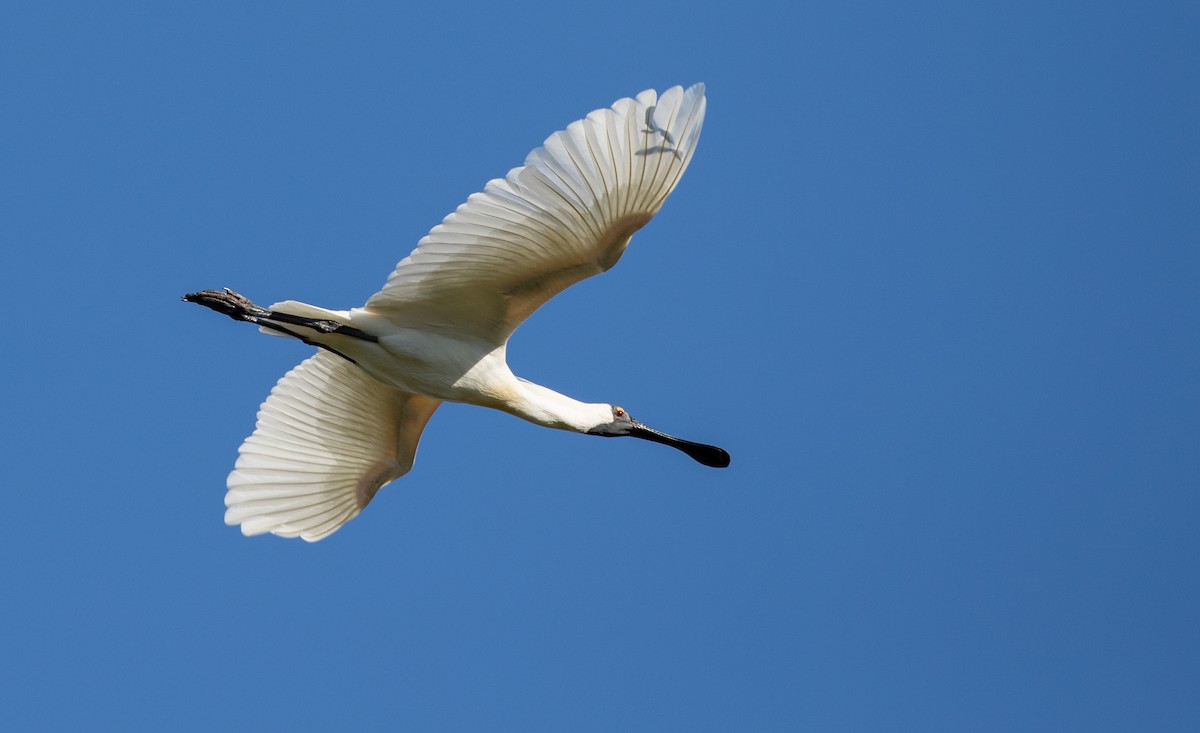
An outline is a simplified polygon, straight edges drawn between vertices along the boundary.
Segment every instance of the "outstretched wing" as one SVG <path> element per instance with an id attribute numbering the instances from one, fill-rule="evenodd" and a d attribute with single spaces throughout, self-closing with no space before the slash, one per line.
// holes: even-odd
<path id="1" fill-rule="evenodd" d="M 283 376 L 259 410 L 255 432 L 239 447 L 239 457 L 227 481 L 225 522 L 240 526 L 246 536 L 266 533 L 315 541 L 325 538 L 359 513 L 383 485 L 410 470 L 422 431 L 441 401 L 396 390 L 368 376 L 359 366 L 322 350 Z"/>
<path id="2" fill-rule="evenodd" d="M 652 89 L 614 103 L 611 109 L 597 110 L 552 136 L 503 179 L 492 180 L 421 240 L 415 250 L 398 264 L 382 291 L 373 296 L 364 307 L 402 326 L 452 329 L 502 343 L 525 318 L 550 298 L 576 282 L 609 269 L 619 260 L 632 234 L 658 212 L 691 160 L 702 126 L 705 109 L 704 87 L 700 83 L 685 90 L 674 86 L 659 97 Z"/>

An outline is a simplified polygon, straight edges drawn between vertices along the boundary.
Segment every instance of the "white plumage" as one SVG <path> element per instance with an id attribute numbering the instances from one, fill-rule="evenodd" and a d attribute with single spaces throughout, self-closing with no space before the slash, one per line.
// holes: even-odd
<path id="1" fill-rule="evenodd" d="M 282 536 L 301 536 L 311 542 L 324 537 L 358 514 L 381 486 L 410 470 L 420 435 L 441 400 L 409 394 L 382 384 L 351 362 L 322 350 L 292 370 L 279 381 L 259 412 L 255 432 L 241 445 L 235 468 L 228 478 L 226 523 L 240 525 L 247 536 L 269 531 Z"/>
<path id="2" fill-rule="evenodd" d="M 675 86 L 657 99 L 652 89 L 593 113 L 551 136 L 503 179 L 492 180 L 421 240 L 411 254 L 399 262 L 382 291 L 367 300 L 367 308 L 386 313 L 396 324 L 429 327 L 450 319 L 456 333 L 471 326 L 499 345 L 536 308 L 569 285 L 610 268 L 621 256 L 630 236 L 658 211 L 690 162 L 704 117 L 705 103 L 703 84 L 686 90 Z M 660 128 L 677 131 L 676 138 L 684 141 L 675 153 L 662 154 L 661 138 L 644 133 L 643 119 L 651 108 Z"/>
<path id="3" fill-rule="evenodd" d="M 685 441 L 651 430 L 612 405 L 583 403 L 513 376 L 504 358 L 508 337 L 532 311 L 573 283 L 611 268 L 622 255 L 630 237 L 660 209 L 692 158 L 705 114 L 704 87 L 698 84 L 685 90 L 677 86 L 658 96 L 652 89 L 596 112 L 553 135 L 504 178 L 491 181 L 439 224 L 397 265 L 383 288 L 362 307 L 342 312 L 287 300 L 264 310 L 233 292 L 203 291 L 184 298 L 258 325 L 268 332 L 300 338 L 323 349 L 284 376 L 261 407 L 254 433 L 244 442 L 228 482 L 226 521 L 249 535 L 267 532 L 314 541 L 327 536 L 359 513 L 382 485 L 406 473 L 412 466 L 421 432 L 441 401 L 452 400 L 500 409 L 541 425 L 607 436 L 630 435 L 673 445 L 706 465 L 727 466 L 729 456 L 721 449 Z"/>

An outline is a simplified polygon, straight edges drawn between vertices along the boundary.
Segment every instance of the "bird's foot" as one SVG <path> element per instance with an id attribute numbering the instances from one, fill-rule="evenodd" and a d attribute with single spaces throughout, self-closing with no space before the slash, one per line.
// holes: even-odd
<path id="1" fill-rule="evenodd" d="M 257 305 L 244 296 L 225 287 L 222 291 L 212 290 L 205 290 L 184 295 L 182 299 L 188 302 L 193 302 L 238 320 L 256 323 L 261 319 L 270 316 L 270 311 Z"/>

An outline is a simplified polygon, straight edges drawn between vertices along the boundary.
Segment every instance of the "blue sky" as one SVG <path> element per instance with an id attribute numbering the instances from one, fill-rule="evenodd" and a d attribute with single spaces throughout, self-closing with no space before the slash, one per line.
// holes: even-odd
<path id="1" fill-rule="evenodd" d="M 0 432 L 8 504 L 0 568 L 0 710 L 14 729 L 733 730 L 1194 730 L 1200 727 L 1200 217 L 1199 12 L 1187 3 L 744 3 L 706 8 L 694 3 L 465 3 L 414 10 L 398 4 L 207 3 L 69 4 L 10 2 L 0 14 L 0 232 L 5 248 L 5 404 Z M 733 466 L 711 471 L 660 445 L 561 434 L 478 408 L 446 406 L 431 420 L 414 470 L 329 541 L 247 539 L 222 523 L 224 479 L 269 387 L 310 351 L 179 302 L 181 293 L 229 285 L 264 303 L 289 297 L 340 309 L 362 303 L 432 224 L 562 126 L 624 95 L 703 80 L 709 89 L 706 128 L 688 175 L 616 269 L 564 293 L 522 326 L 509 350 L 515 372 L 583 400 L 613 402 L 660 429 L 729 448 Z"/>

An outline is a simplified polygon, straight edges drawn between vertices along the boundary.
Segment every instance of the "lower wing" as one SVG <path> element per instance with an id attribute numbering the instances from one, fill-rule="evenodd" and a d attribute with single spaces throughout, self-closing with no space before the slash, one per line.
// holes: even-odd
<path id="1" fill-rule="evenodd" d="M 316 541 L 331 534 L 359 513 L 383 485 L 406 473 L 412 466 L 421 432 L 441 401 L 396 390 L 372 378 L 357 365 L 323 350 L 297 366 L 279 381 L 259 410 L 255 432 L 239 447 L 239 457 L 227 482 L 225 523 L 240 526 L 245 536 L 267 533 Z"/>

